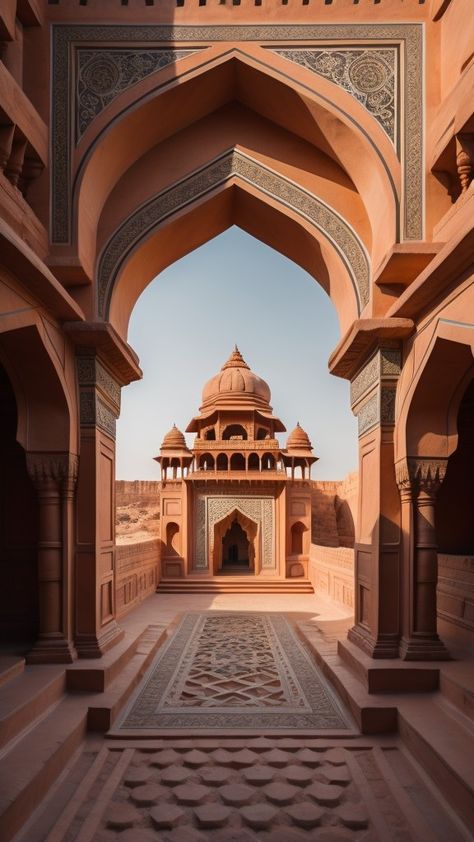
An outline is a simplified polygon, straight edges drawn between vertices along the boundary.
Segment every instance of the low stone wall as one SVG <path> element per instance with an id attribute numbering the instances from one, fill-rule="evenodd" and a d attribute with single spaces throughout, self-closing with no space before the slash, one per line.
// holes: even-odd
<path id="1" fill-rule="evenodd" d="M 316 593 L 329 598 L 349 609 L 353 610 L 354 606 L 354 549 L 345 547 L 333 547 L 311 544 L 309 572 L 309 577 Z"/>
<path id="2" fill-rule="evenodd" d="M 439 617 L 467 631 L 474 632 L 474 556 L 438 554 L 438 581 L 437 604 Z"/>
<path id="3" fill-rule="evenodd" d="M 139 480 L 133 481 L 117 480 L 115 484 L 116 502 L 117 507 L 132 505 L 156 505 L 159 500 L 160 490 L 160 481 L 149 481 Z"/>
<path id="4" fill-rule="evenodd" d="M 159 580 L 161 541 L 156 539 L 133 544 L 117 545 L 116 550 L 116 609 L 118 618 L 123 616 L 145 598 L 155 591 Z"/>

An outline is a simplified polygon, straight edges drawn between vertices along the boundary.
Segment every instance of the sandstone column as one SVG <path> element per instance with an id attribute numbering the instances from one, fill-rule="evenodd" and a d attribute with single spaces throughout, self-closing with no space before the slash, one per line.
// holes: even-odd
<path id="1" fill-rule="evenodd" d="M 120 386 L 91 348 L 78 353 L 77 360 L 80 406 L 81 458 L 78 482 L 76 516 L 76 600 L 75 643 L 80 657 L 100 657 L 122 634 L 115 617 L 115 428 L 120 406 Z"/>
<path id="2" fill-rule="evenodd" d="M 27 453 L 27 467 L 37 493 L 39 522 L 38 535 L 38 572 L 39 628 L 38 638 L 27 659 L 31 663 L 70 663 L 76 655 L 71 641 L 72 608 L 69 596 L 72 588 L 71 539 L 72 521 L 64 515 L 69 510 L 74 494 L 78 462 L 77 457 L 63 453 Z"/>
<path id="3" fill-rule="evenodd" d="M 399 618 L 400 510 L 400 503 L 394 469 L 394 435 L 396 387 L 401 368 L 401 352 L 396 342 L 379 347 L 353 378 L 351 384 L 351 401 L 353 412 L 358 416 L 359 436 L 359 508 L 355 550 L 355 625 L 349 632 L 349 639 L 375 658 L 398 658 L 400 626 Z"/>
<path id="4" fill-rule="evenodd" d="M 449 654 L 437 634 L 436 594 L 438 571 L 435 507 L 437 494 L 445 475 L 448 459 L 430 458 L 409 458 L 397 467 L 397 479 L 401 495 L 403 511 L 403 557 L 402 580 L 403 605 L 402 620 L 402 636 L 399 655 L 406 660 L 436 660 L 449 658 Z"/>

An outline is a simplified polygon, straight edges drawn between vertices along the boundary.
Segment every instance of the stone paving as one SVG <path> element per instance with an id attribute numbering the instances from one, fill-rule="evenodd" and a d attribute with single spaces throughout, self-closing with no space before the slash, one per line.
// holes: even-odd
<path id="1" fill-rule="evenodd" d="M 454 842 L 459 839 L 457 826 L 437 800 L 396 739 L 365 739 L 357 737 L 347 742 L 302 738 L 260 738 L 248 739 L 201 739 L 147 740 L 142 744 L 123 741 L 98 745 L 88 756 L 88 768 L 82 764 L 45 807 L 44 813 L 22 838 L 22 842 L 191 842 L 255 842 L 259 840 L 274 842 L 418 842 L 422 839 Z"/>
<path id="2" fill-rule="evenodd" d="M 158 654 L 143 687 L 122 720 L 120 729 L 134 731 L 172 729 L 227 730 L 231 729 L 276 730 L 284 729 L 348 731 L 351 725 L 310 654 L 285 617 L 258 613 L 210 612 L 185 615 L 166 646 Z"/>

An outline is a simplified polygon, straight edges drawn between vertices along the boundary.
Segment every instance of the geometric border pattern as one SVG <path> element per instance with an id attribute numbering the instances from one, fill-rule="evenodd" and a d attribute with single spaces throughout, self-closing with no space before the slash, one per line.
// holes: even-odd
<path id="1" fill-rule="evenodd" d="M 184 42 L 203 48 L 214 42 L 278 42 L 280 48 L 305 44 L 313 48 L 319 44 L 325 47 L 340 47 L 339 41 L 349 41 L 351 45 L 400 46 L 404 111 L 404 129 L 401 147 L 404 185 L 404 216 L 402 224 L 402 238 L 420 240 L 423 236 L 423 23 L 396 23 L 392 24 L 238 25 L 189 26 L 117 25 L 87 25 L 55 24 L 52 28 L 52 83 L 51 100 L 54 104 L 51 129 L 52 167 L 52 241 L 59 243 L 70 242 L 71 212 L 71 151 L 74 137 L 73 114 L 75 105 L 71 101 L 75 49 L 82 44 L 139 46 L 138 44 L 154 45 L 166 43 L 171 46 Z"/>
<path id="2" fill-rule="evenodd" d="M 212 191 L 232 177 L 238 176 L 284 204 L 312 223 L 318 230 L 332 242 L 348 269 L 357 298 L 359 311 L 369 301 L 370 273 L 368 258 L 364 247 L 357 235 L 344 219 L 317 197 L 250 157 L 235 150 L 230 150 L 176 184 L 158 194 L 134 212 L 114 233 L 102 251 L 97 272 L 98 313 L 101 318 L 107 318 L 109 305 L 115 279 L 123 261 L 141 239 L 173 214 Z"/>
<path id="3" fill-rule="evenodd" d="M 145 678 L 118 723 L 116 732 L 132 730 L 200 729 L 207 730 L 235 729 L 244 731 L 289 729 L 314 730 L 347 730 L 351 728 L 340 706 L 306 647 L 283 616 L 259 613 L 241 614 L 234 612 L 210 612 L 185 615 L 174 633 L 159 653 Z M 172 703 L 180 696 L 175 692 L 183 683 L 193 666 L 197 646 L 207 618 L 214 623 L 221 621 L 224 627 L 234 618 L 242 618 L 250 624 L 252 620 L 264 624 L 275 662 L 281 671 L 283 683 L 291 682 L 300 704 L 283 703 L 270 708 L 255 704 L 247 708 L 227 706 L 223 709 L 208 707 L 187 707 L 184 701 L 178 706 Z"/>

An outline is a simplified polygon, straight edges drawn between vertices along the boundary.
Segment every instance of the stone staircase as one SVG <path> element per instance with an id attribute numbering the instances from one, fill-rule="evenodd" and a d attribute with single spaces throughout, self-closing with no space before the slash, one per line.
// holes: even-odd
<path id="1" fill-rule="evenodd" d="M 0 736 L 0 839 L 4 842 L 12 839 L 24 822 L 45 796 L 82 745 L 88 732 L 106 732 L 147 669 L 159 647 L 166 638 L 166 627 L 156 625 L 137 632 L 132 630 L 100 660 L 80 660 L 69 666 L 26 665 L 24 658 L 0 658 Z"/>
<path id="2" fill-rule="evenodd" d="M 363 734 L 380 734 L 399 733 L 405 748 L 442 791 L 451 807 L 468 828 L 474 829 L 474 679 L 474 663 L 463 657 L 462 661 L 420 663 L 395 660 L 372 660 L 348 640 L 328 636 L 314 623 L 299 623 L 298 628 L 301 636 L 305 640 L 322 671 L 335 688 L 352 715 Z"/>
<path id="3" fill-rule="evenodd" d="M 307 579 L 300 578 L 290 579 L 284 579 L 239 575 L 235 576 L 229 575 L 221 575 L 212 577 L 194 577 L 162 579 L 157 587 L 157 593 L 250 593 L 284 593 L 313 594 L 314 590 L 312 583 Z"/>

